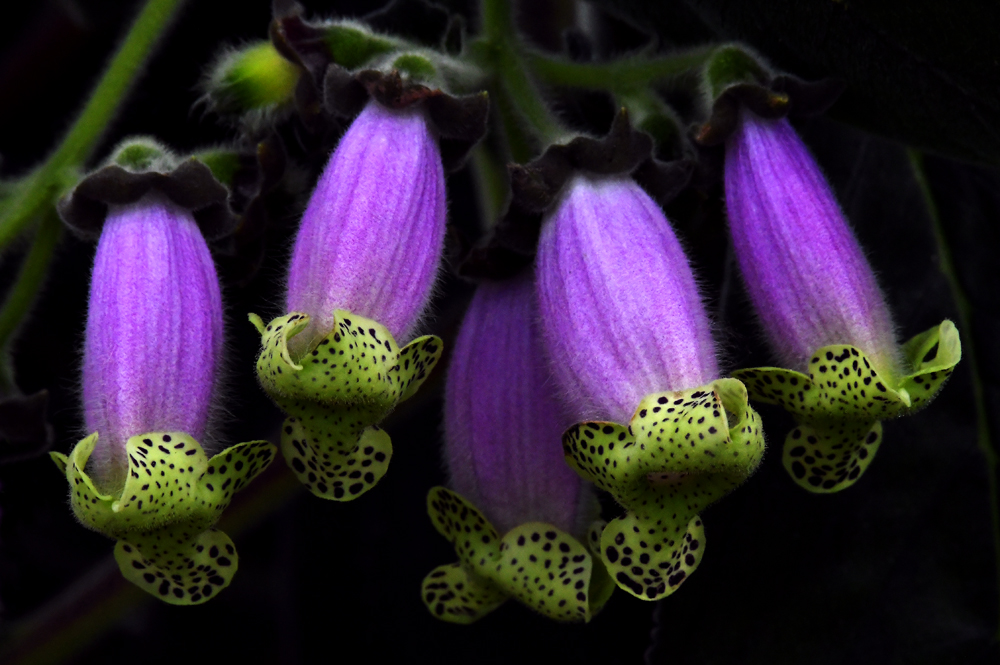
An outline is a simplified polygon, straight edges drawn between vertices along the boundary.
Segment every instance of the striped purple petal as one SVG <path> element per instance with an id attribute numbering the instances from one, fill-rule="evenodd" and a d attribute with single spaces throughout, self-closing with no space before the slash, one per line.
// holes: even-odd
<path id="1" fill-rule="evenodd" d="M 719 377 L 710 323 L 688 261 L 666 217 L 653 200 L 630 178 L 594 178 L 578 175 L 570 182 L 560 204 L 543 225 L 537 256 L 537 290 L 546 345 L 558 385 L 578 419 L 628 422 L 643 396 L 652 392 L 700 387 Z"/>
<path id="2" fill-rule="evenodd" d="M 303 312 L 313 317 L 309 328 L 292 340 L 301 349 L 307 348 L 332 330 L 334 310 L 343 309 L 381 322 L 401 344 L 409 337 L 427 303 L 438 270 L 445 231 L 446 207 L 444 176 L 438 147 L 419 108 L 398 111 L 370 102 L 342 138 L 318 182 L 304 214 L 291 259 L 287 296 L 287 311 Z"/>
<path id="3" fill-rule="evenodd" d="M 153 193 L 132 204 L 111 207 L 98 244 L 91 281 L 82 378 L 85 425 L 88 432 L 99 432 L 99 441 L 91 458 L 99 482 L 113 484 L 122 482 L 127 464 L 124 445 L 129 437 L 149 432 L 182 431 L 200 440 L 205 434 L 222 346 L 222 309 L 219 285 L 212 257 L 190 212 Z"/>
<path id="4" fill-rule="evenodd" d="M 787 120 L 764 120 L 744 108 L 738 129 L 726 143 L 725 180 L 726 200 L 735 252 L 749 293 L 764 328 L 784 366 L 805 372 L 813 351 L 830 344 L 852 344 L 866 353 L 881 374 L 897 375 L 900 364 L 891 316 L 871 269 L 819 167 Z"/>
<path id="5" fill-rule="evenodd" d="M 544 521 L 572 534 L 580 534 L 578 510 L 582 500 L 591 499 L 580 479 L 564 461 L 561 437 L 571 421 L 556 399 L 537 330 L 537 312 L 531 276 L 529 272 L 509 281 L 480 284 L 470 306 L 455 344 L 447 379 L 445 410 L 446 453 L 453 489 L 481 509 L 502 534 L 523 522 Z"/>

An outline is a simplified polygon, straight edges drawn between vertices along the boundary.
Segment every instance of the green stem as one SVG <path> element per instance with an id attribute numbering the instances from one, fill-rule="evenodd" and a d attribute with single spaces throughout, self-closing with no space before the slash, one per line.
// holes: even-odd
<path id="1" fill-rule="evenodd" d="M 649 88 L 643 88 L 632 91 L 616 93 L 615 98 L 618 105 L 626 108 L 634 126 L 650 134 L 661 152 L 677 158 L 683 156 L 685 139 L 683 126 L 676 114 L 662 98 Z"/>
<path id="2" fill-rule="evenodd" d="M 481 143 L 473 149 L 471 156 L 471 164 L 473 171 L 483 227 L 481 231 L 490 228 L 496 221 L 503 210 L 507 192 L 509 186 L 506 174 L 501 163 L 496 159 L 488 147 Z"/>
<path id="3" fill-rule="evenodd" d="M 658 57 L 631 56 L 607 62 L 576 62 L 539 53 L 530 53 L 527 57 L 528 64 L 541 81 L 550 85 L 602 90 L 614 93 L 629 92 L 697 70 L 705 64 L 714 51 L 715 47 L 699 47 Z"/>
<path id="4" fill-rule="evenodd" d="M 504 125 L 508 132 L 517 125 L 519 118 L 507 117 L 513 111 L 529 124 L 537 142 L 541 144 L 553 142 L 565 138 L 566 132 L 548 107 L 535 83 L 529 75 L 523 52 L 523 46 L 518 39 L 510 3 L 506 0 L 481 0 L 480 7 L 483 37 L 470 45 L 470 53 L 484 69 L 494 74 L 501 94 L 507 97 L 509 104 L 498 104 Z M 518 161 L 526 161 L 535 154 L 524 155 L 522 150 L 512 150 L 512 156 Z M 539 146 L 534 146 L 531 152 L 536 153 Z"/>
<path id="5" fill-rule="evenodd" d="M 977 427 L 977 443 L 986 461 L 997 571 L 997 581 L 1000 586 L 1000 504 L 998 488 L 998 456 L 993 444 L 978 356 L 972 333 L 973 327 L 972 323 L 973 315 L 972 306 L 958 278 L 953 255 L 944 232 L 944 227 L 924 169 L 922 155 L 914 150 L 908 150 L 910 162 L 930 215 L 939 257 L 940 269 L 947 281 L 958 312 L 961 328 L 965 333 L 962 340 L 962 351 L 971 372 Z"/>
<path id="6" fill-rule="evenodd" d="M 83 163 L 88 157 L 117 111 L 137 74 L 145 64 L 154 47 L 184 0 L 148 0 L 111 61 L 83 109 L 57 148 L 35 173 L 27 178 L 0 218 L 0 249 L 5 247 L 24 230 L 46 204 L 59 194 L 66 171 Z"/>
<path id="7" fill-rule="evenodd" d="M 33 304 L 36 296 L 47 274 L 54 252 L 62 233 L 62 224 L 53 206 L 41 220 L 31 247 L 24 259 L 15 282 L 8 292 L 6 299 L 0 309 L 0 390 L 10 390 L 13 386 L 13 372 L 7 363 L 14 334 Z"/>

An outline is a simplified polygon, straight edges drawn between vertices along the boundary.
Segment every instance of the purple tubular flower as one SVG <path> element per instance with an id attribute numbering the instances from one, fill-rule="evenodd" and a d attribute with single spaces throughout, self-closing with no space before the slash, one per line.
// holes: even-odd
<path id="1" fill-rule="evenodd" d="M 627 511 L 601 529 L 593 549 L 618 587 L 643 600 L 655 600 L 673 593 L 698 566 L 705 550 L 705 534 L 699 512 L 737 487 L 757 468 L 765 448 L 756 413 L 749 408 L 745 386 L 735 379 L 720 379 L 710 324 L 688 261 L 666 218 L 650 197 L 633 180 L 622 178 L 593 178 L 577 175 L 541 231 L 537 257 L 537 289 L 545 340 L 558 384 L 581 416 L 593 420 L 573 425 L 563 436 L 564 458 L 580 476 L 612 494 Z"/>
<path id="2" fill-rule="evenodd" d="M 212 257 L 191 213 L 157 194 L 150 194 L 131 204 L 111 207 L 98 244 L 91 281 L 82 384 L 86 430 L 100 435 L 92 457 L 98 482 L 112 486 L 123 484 L 128 462 L 124 445 L 129 437 L 149 432 L 178 431 L 200 440 L 205 433 L 223 339 L 221 295 Z"/>
<path id="3" fill-rule="evenodd" d="M 538 331 L 533 282 L 530 271 L 512 280 L 480 284 L 466 315 L 455 345 L 447 379 L 445 402 L 446 451 L 453 489 L 482 510 L 501 534 L 525 522 L 546 522 L 568 533 L 579 534 L 578 510 L 583 492 L 581 479 L 565 464 L 561 443 L 562 432 L 572 423 L 554 397 Z"/>
<path id="4" fill-rule="evenodd" d="M 568 186 L 564 198 L 542 228 L 537 257 L 537 288 L 545 338 L 557 383 L 580 418 L 627 422 L 646 393 L 703 386 L 719 377 L 711 326 L 685 255 L 660 207 L 629 178 L 591 178 L 577 174 Z"/>
<path id="5" fill-rule="evenodd" d="M 783 365 L 804 372 L 817 349 L 832 344 L 851 344 L 864 351 L 882 376 L 898 376 L 902 367 L 891 317 L 872 271 L 821 171 L 787 120 L 765 120 L 743 108 L 738 128 L 726 143 L 725 178 L 726 201 L 735 252 L 752 301 Z"/>
<path id="6" fill-rule="evenodd" d="M 445 229 L 446 208 L 444 174 L 438 147 L 419 108 L 392 110 L 371 101 L 348 129 L 319 180 L 302 220 L 291 262 L 287 296 L 287 311 L 307 313 L 311 318 L 310 327 L 291 341 L 300 351 L 308 348 L 333 329 L 335 309 L 342 309 L 381 322 L 400 343 L 411 332 L 427 302 L 437 273 Z"/>
<path id="7" fill-rule="evenodd" d="M 570 420 L 552 391 L 537 324 L 537 309 L 531 271 L 526 271 L 512 279 L 480 285 L 470 305 L 456 342 L 446 386 L 445 421 L 446 454 L 453 488 L 435 487 L 428 494 L 428 513 L 437 530 L 454 545 L 459 562 L 437 567 L 425 577 L 421 596 L 430 611 L 440 620 L 469 624 L 490 612 L 511 597 L 556 621 L 588 621 L 601 609 L 615 588 L 595 550 L 604 521 L 595 521 L 600 509 L 591 490 L 565 462 L 561 436 Z M 562 560 L 559 583 L 553 586 L 550 565 Z"/>

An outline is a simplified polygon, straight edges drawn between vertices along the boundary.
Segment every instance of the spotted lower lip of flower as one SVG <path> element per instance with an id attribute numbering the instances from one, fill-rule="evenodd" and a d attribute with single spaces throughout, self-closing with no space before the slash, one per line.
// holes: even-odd
<path id="1" fill-rule="evenodd" d="M 100 491 L 85 469 L 98 438 L 96 431 L 79 442 L 68 456 L 55 452 L 50 453 L 52 459 L 65 474 L 71 488 L 71 505 L 78 520 L 87 527 L 117 540 L 114 556 L 124 577 L 148 593 L 174 605 L 193 605 L 205 602 L 229 585 L 238 567 L 238 558 L 233 543 L 225 533 L 212 528 L 236 492 L 247 484 L 270 464 L 276 452 L 275 447 L 266 441 L 247 442 L 231 447 L 209 459 L 200 445 L 194 438 L 183 432 L 154 432 L 131 437 L 125 447 L 128 454 L 128 473 L 123 489 L 114 496 Z"/>
<path id="2" fill-rule="evenodd" d="M 698 566 L 704 553 L 705 538 L 700 512 L 744 482 L 758 466 L 764 453 L 764 438 L 758 414 L 749 406 L 746 388 L 738 380 L 725 378 L 696 389 L 648 394 L 641 402 L 629 423 L 585 422 L 568 429 L 563 438 L 566 461 L 582 476 L 613 495 L 628 512 L 609 523 L 602 531 L 598 549 L 603 563 L 620 588 L 643 600 L 656 600 L 672 594 Z"/>
<path id="3" fill-rule="evenodd" d="M 262 334 L 262 350 L 257 361 L 258 380 L 265 391 L 289 415 L 282 428 L 281 448 L 287 462 L 301 482 L 316 496 L 337 501 L 351 501 L 371 489 L 386 472 L 392 453 L 390 437 L 376 425 L 399 403 L 411 397 L 429 375 L 442 353 L 442 341 L 435 336 L 420 336 L 401 349 L 387 329 L 376 321 L 342 310 L 335 310 L 331 332 L 297 357 L 289 351 L 289 340 L 307 328 L 311 319 L 308 315 L 294 312 L 274 319 L 266 327 L 258 316 L 251 314 L 250 319 Z"/>
<path id="4" fill-rule="evenodd" d="M 851 345 L 831 345 L 820 348 L 812 355 L 807 373 L 770 367 L 740 370 L 732 374 L 744 382 L 752 398 L 757 401 L 782 406 L 794 416 L 798 425 L 786 436 L 783 454 L 784 466 L 797 484 L 814 493 L 833 493 L 852 486 L 869 466 L 882 440 L 882 420 L 910 414 L 924 407 L 935 397 L 961 358 L 961 345 L 957 329 L 951 321 L 946 321 L 912 338 L 902 348 L 905 361 L 912 371 L 904 376 L 880 375 L 863 351 Z"/>
<path id="5" fill-rule="evenodd" d="M 428 495 L 428 511 L 438 532 L 452 543 L 459 558 L 458 562 L 437 567 L 424 578 L 422 596 L 429 610 L 439 619 L 458 624 L 472 623 L 495 609 L 512 597 L 553 620 L 569 622 L 589 621 L 601 608 L 613 592 L 614 584 L 607 574 L 596 551 L 603 522 L 595 522 L 588 534 L 587 545 L 552 525 L 539 522 L 521 524 L 501 536 L 478 509 L 458 494 L 444 487 L 434 487 Z"/>

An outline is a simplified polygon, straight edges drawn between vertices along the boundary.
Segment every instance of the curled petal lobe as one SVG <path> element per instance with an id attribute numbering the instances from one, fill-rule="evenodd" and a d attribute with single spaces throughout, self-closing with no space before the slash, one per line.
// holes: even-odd
<path id="1" fill-rule="evenodd" d="M 735 371 L 734 376 L 744 382 L 753 400 L 780 405 L 795 417 L 797 425 L 786 437 L 782 461 L 790 475 L 800 486 L 814 493 L 833 493 L 853 485 L 871 463 L 882 440 L 881 420 L 910 414 L 926 406 L 937 394 L 961 358 L 961 348 L 958 332 L 949 320 L 916 336 L 903 346 L 904 358 L 911 372 L 895 381 L 880 374 L 862 350 L 848 345 L 831 345 L 818 349 L 810 361 L 807 374 L 779 368 L 758 368 Z"/>
<path id="2" fill-rule="evenodd" d="M 538 522 L 524 523 L 501 535 L 476 507 L 459 495 L 443 487 L 435 487 L 428 496 L 428 511 L 438 532 L 452 543 L 459 560 L 456 564 L 438 567 L 425 578 L 423 586 L 424 601 L 430 611 L 441 620 L 457 623 L 471 623 L 496 608 L 509 596 L 553 620 L 565 622 L 589 621 L 606 602 L 614 588 L 600 562 L 587 547 L 572 536 L 550 524 Z"/>
<path id="3" fill-rule="evenodd" d="M 442 353 L 441 340 L 433 336 L 419 337 L 401 350 L 384 326 L 372 320 L 341 310 L 335 310 L 333 330 L 302 356 L 297 358 L 289 349 L 291 341 L 310 326 L 310 317 L 302 313 L 294 313 L 274 319 L 266 327 L 256 314 L 250 317 L 262 335 L 262 349 L 257 361 L 257 373 L 261 386 L 289 416 L 282 427 L 281 448 L 286 460 L 300 481 L 316 496 L 337 501 L 351 501 L 375 486 L 387 470 L 393 451 L 388 435 L 376 425 L 400 402 L 412 396 L 429 375 Z"/>
<path id="4" fill-rule="evenodd" d="M 70 486 L 72 509 L 81 523 L 116 540 L 115 556 L 124 577 L 149 593 L 170 604 L 187 605 L 203 603 L 229 585 L 239 563 L 233 542 L 223 533 L 212 528 L 235 494 L 268 466 L 276 453 L 275 447 L 266 441 L 247 442 L 231 447 L 209 459 L 198 441 L 184 432 L 153 432 L 130 437 L 125 446 L 128 461 L 127 478 L 122 489 L 114 494 L 103 494 L 86 471 L 88 461 L 99 440 L 99 433 L 94 433 L 79 442 L 68 456 L 51 452 L 53 460 L 65 475 Z"/>
<path id="5" fill-rule="evenodd" d="M 697 389 L 654 393 L 643 398 L 628 425 L 608 422 L 583 422 L 568 429 L 563 438 L 566 460 L 580 475 L 611 494 L 627 510 L 623 516 L 611 521 L 601 532 L 599 552 L 608 571 L 620 588 L 642 599 L 653 600 L 672 594 L 697 567 L 704 552 L 705 537 L 700 512 L 736 488 L 754 472 L 764 455 L 764 441 L 759 417 L 749 405 L 744 385 L 734 379 L 720 379 Z"/>

